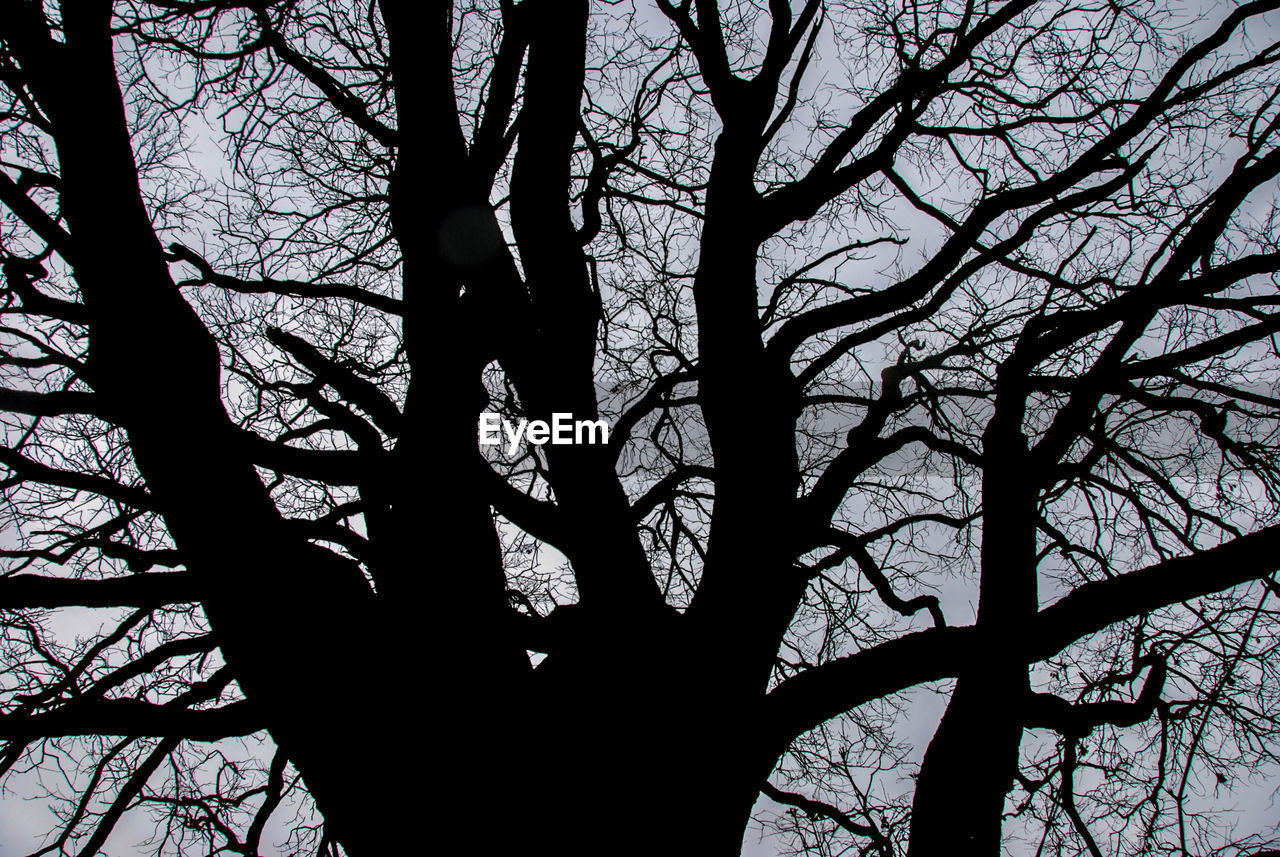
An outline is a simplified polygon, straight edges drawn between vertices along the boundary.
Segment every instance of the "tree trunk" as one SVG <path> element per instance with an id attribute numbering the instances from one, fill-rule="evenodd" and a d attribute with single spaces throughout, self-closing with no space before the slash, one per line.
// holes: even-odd
<path id="1" fill-rule="evenodd" d="M 543 700 L 533 718 L 513 716 L 509 732 L 536 737 L 521 742 L 535 773 L 532 825 L 552 837 L 545 843 L 560 853 L 589 855 L 616 850 L 639 854 L 675 853 L 730 857 L 739 854 L 743 835 L 760 788 L 776 760 L 759 748 L 759 698 L 729 685 L 717 670 L 695 663 L 680 635 L 661 630 L 626 634 L 632 645 L 580 645 L 556 662 L 553 655 L 535 671 L 534 699 Z"/>
<path id="2" fill-rule="evenodd" d="M 996 855 L 1000 853 L 1002 808 L 1016 769 L 1021 728 L 1013 715 L 1016 704 L 1016 676 L 975 673 L 961 677 L 941 722 L 927 750 L 917 782 L 913 803 L 909 857 L 940 857 L 944 855 Z"/>
<path id="3" fill-rule="evenodd" d="M 984 434 L 983 515 L 980 591 L 976 623 L 983 640 L 977 661 L 960 674 L 951 700 L 925 755 L 914 796 L 909 855 L 919 857 L 954 854 L 997 855 L 1000 849 L 1003 802 L 1017 769 L 1022 702 L 1029 690 L 1027 666 L 1016 646 L 1038 610 L 1036 540 L 1038 494 L 1034 480 L 1035 468 L 1022 427 L 1026 393 L 1017 385 L 1002 383 L 995 402 L 996 411 Z"/>

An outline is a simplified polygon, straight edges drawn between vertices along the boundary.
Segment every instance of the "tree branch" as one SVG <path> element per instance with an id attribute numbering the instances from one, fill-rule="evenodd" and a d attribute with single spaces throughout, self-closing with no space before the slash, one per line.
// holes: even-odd
<path id="1" fill-rule="evenodd" d="M 152 608 L 175 603 L 194 603 L 200 599 L 195 579 L 187 572 L 165 572 L 96 580 L 63 579 L 37 575 L 14 575 L 0 578 L 0 611 L 33 608 L 88 607 L 123 607 Z"/>
<path id="2" fill-rule="evenodd" d="M 1027 664 L 1045 660 L 1080 639 L 1126 619 L 1266 577 L 1279 567 L 1273 558 L 1280 552 L 1280 525 L 1274 525 L 1214 548 L 1101 581 L 1087 583 L 1038 613 L 1022 630 L 1016 648 Z M 978 627 L 965 626 L 916 632 L 810 669 L 783 682 L 767 696 L 766 710 L 780 753 L 791 739 L 831 718 L 864 703 L 922 683 L 957 676 L 966 669 L 982 669 L 981 659 L 992 645 L 1010 646 L 1010 639 L 984 640 Z"/>
<path id="3" fill-rule="evenodd" d="M 196 268 L 199 277 L 178 282 L 179 286 L 211 285 L 231 291 L 248 294 L 275 294 L 314 299 L 333 298 L 350 300 L 392 315 L 404 315 L 404 306 L 401 300 L 372 292 L 355 286 L 266 278 L 258 280 L 246 280 L 215 272 L 210 264 L 192 250 L 180 244 L 172 243 L 167 247 L 174 260 L 184 262 Z"/>
<path id="4" fill-rule="evenodd" d="M 247 701 L 234 702 L 215 709 L 195 710 L 132 700 L 100 700 L 91 703 L 75 704 L 43 713 L 22 716 L 0 715 L 0 738 L 11 740 L 63 737 L 81 735 L 109 735 L 168 738 L 210 742 L 254 733 L 266 727 Z"/>
<path id="5" fill-rule="evenodd" d="M 1141 660 L 1136 666 L 1135 672 L 1149 665 L 1150 672 L 1136 700 L 1132 702 L 1108 701 L 1089 703 L 1074 703 L 1053 694 L 1041 693 L 1034 694 L 1024 703 L 1023 722 L 1026 727 L 1051 729 L 1065 736 L 1076 738 L 1084 736 L 1100 725 L 1131 726 L 1144 721 L 1154 712 L 1166 679 L 1167 672 L 1166 663 L 1162 657 L 1152 656 Z"/>
<path id="6" fill-rule="evenodd" d="M 842 828 L 856 836 L 870 838 L 883 854 L 890 854 L 890 843 L 880 830 L 873 825 L 856 822 L 846 813 L 834 806 L 802 795 L 783 791 L 767 782 L 761 786 L 761 793 L 778 803 L 800 809 L 810 815 L 830 819 Z"/>

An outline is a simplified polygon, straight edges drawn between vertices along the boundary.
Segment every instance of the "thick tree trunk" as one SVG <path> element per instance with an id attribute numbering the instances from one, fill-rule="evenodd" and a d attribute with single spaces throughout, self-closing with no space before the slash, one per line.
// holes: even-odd
<path id="1" fill-rule="evenodd" d="M 141 197 L 112 55 L 109 1 L 65 4 L 67 42 L 29 65 L 53 117 L 76 275 L 91 315 L 91 358 L 85 374 L 125 429 L 146 484 L 201 588 L 205 610 L 238 683 L 303 777 L 333 835 L 353 857 L 382 857 L 421 841 L 438 853 L 514 853 L 545 836 L 559 853 L 593 855 L 603 849 L 736 855 L 759 786 L 774 760 L 751 750 L 754 715 L 785 620 L 785 605 L 760 593 L 749 606 L 774 618 L 764 639 L 733 635 L 756 653 L 747 668 L 730 673 L 713 661 L 723 632 L 743 624 L 728 603 L 705 634 L 677 645 L 669 629 L 645 626 L 674 620 L 648 585 L 606 561 L 618 553 L 606 530 L 592 552 L 606 604 L 641 602 L 633 616 L 603 610 L 597 628 L 537 673 L 530 673 L 506 623 L 504 582 L 488 505 L 462 456 L 439 455 L 474 442 L 478 365 L 457 368 L 430 325 L 456 321 L 457 273 L 427 256 L 407 266 L 406 301 L 413 317 L 406 331 L 417 384 L 439 381 L 431 398 L 411 391 L 395 476 L 412 484 L 409 491 L 383 485 L 392 509 L 389 539 L 373 534 L 381 592 L 375 599 L 356 566 L 291 535 L 235 437 L 221 400 L 218 348 L 176 289 Z M 447 205 L 417 205 L 421 178 L 410 170 L 397 176 L 396 217 L 410 247 L 438 233 Z M 604 498 L 617 520 L 626 520 L 626 496 L 605 478 L 612 464 L 596 455 L 556 488 L 586 510 L 588 494 Z M 770 475 L 775 507 L 794 495 L 794 456 L 783 455 L 784 472 Z M 781 559 L 751 570 L 755 550 L 720 565 L 767 576 L 787 570 Z M 453 497 L 444 515 L 414 494 L 425 483 Z M 750 310 L 741 318 L 759 348 L 752 289 L 733 299 Z M 752 395 L 739 386 L 724 392 L 730 418 Z M 779 444 L 790 413 L 768 412 Z M 432 129 L 404 129 L 409 141 Z M 751 289 L 750 269 L 734 282 Z M 736 455 L 746 456 L 748 440 L 739 438 Z"/>
<path id="2" fill-rule="evenodd" d="M 960 678 L 943 718 L 927 750 L 916 785 L 908 857 L 940 857 L 944 855 L 996 855 L 1000 852 L 1002 807 L 1016 768 L 1021 728 L 1011 713 L 1017 701 L 1007 689 L 1015 685 L 1009 677 L 977 673 Z"/>
<path id="3" fill-rule="evenodd" d="M 24 65 L 51 120 L 59 161 L 61 202 L 71 236 L 69 256 L 89 317 L 89 351 L 82 377 L 93 385 L 105 411 L 128 432 L 130 446 L 149 493 L 197 581 L 205 613 L 237 681 L 281 747 L 301 771 L 336 837 L 348 843 L 352 854 L 388 854 L 400 848 L 402 811 L 388 794 L 403 793 L 404 774 L 388 775 L 390 759 L 405 771 L 421 770 L 420 747 L 405 749 L 405 737 L 422 728 L 405 703 L 431 678 L 406 675 L 401 659 L 407 655 L 356 566 L 291 534 L 239 444 L 221 401 L 218 347 L 170 279 L 164 255 L 142 200 L 114 64 L 108 0 L 62 4 L 65 43 L 52 41 L 40 12 L 23 7 L 13 26 L 26 27 Z M 369 686 L 397 695 L 378 706 L 367 701 Z"/>
<path id="4" fill-rule="evenodd" d="M 615 672 L 572 680 L 546 688 L 554 702 L 543 711 L 548 741 L 529 744 L 538 766 L 534 825 L 549 835 L 545 843 L 559 853 L 581 855 L 617 852 L 644 854 L 678 853 L 714 857 L 737 856 L 760 785 L 774 762 L 754 749 L 752 707 L 736 705 L 714 691 L 716 682 L 708 676 L 654 663 L 641 673 Z"/>
<path id="5" fill-rule="evenodd" d="M 1000 849 L 1003 802 L 1016 773 L 1022 728 L 1020 718 L 1022 703 L 1029 690 L 1026 661 L 1016 647 L 1037 612 L 1036 530 L 1038 515 L 1034 465 L 1022 427 L 1026 392 L 1014 383 L 1000 384 L 994 413 L 984 434 L 983 513 L 980 590 L 976 625 L 985 642 L 978 647 L 979 657 L 962 671 L 943 718 L 927 750 L 914 795 L 909 857 L 931 857 L 954 854 L 997 855 Z"/>

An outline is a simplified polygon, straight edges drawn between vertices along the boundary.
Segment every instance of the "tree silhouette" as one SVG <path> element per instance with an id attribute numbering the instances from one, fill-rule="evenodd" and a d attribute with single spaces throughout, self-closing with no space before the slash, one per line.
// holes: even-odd
<path id="1" fill-rule="evenodd" d="M 1278 761 L 1276 554 L 1280 546 L 1280 215 L 1280 0 L 1197 4 L 1128 0 L 739 0 L 398 2 L 394 0 L 6 0 L 0 8 L 0 262 L 3 266 L 4 545 L 0 771 L 13 799 L 36 796 L 54 812 L 41 854 L 92 854 L 128 846 L 121 819 L 146 820 L 155 853 L 516 853 L 539 845 L 557 853 L 736 854 L 755 823 L 780 847 L 816 854 L 1262 854 L 1276 831 L 1224 814 L 1253 774 Z M 511 420 L 604 419 L 608 444 L 478 444 L 482 411 Z"/>

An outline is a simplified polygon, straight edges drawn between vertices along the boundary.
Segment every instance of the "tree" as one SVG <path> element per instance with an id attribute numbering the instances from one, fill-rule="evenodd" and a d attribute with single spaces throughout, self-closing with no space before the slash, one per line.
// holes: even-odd
<path id="1" fill-rule="evenodd" d="M 155 851 L 377 855 L 426 846 L 441 853 L 508 853 L 534 842 L 564 852 L 737 854 L 754 811 L 796 851 L 929 855 L 1012 852 L 1261 854 L 1268 830 L 1232 826 L 1214 799 L 1277 759 L 1276 556 L 1280 535 L 1277 176 L 1280 172 L 1278 0 L 1195 6 L 1140 0 L 646 2 L 201 0 L 5 0 L 0 26 L 5 575 L 0 581 L 5 653 L 0 770 L 18 792 L 39 772 L 58 817 L 43 853 L 97 854 L 122 818 L 153 815 Z M 605 419 L 609 443 L 478 445 L 482 411 L 514 420 Z M 936 731 L 919 709 L 922 685 L 946 696 Z"/>

